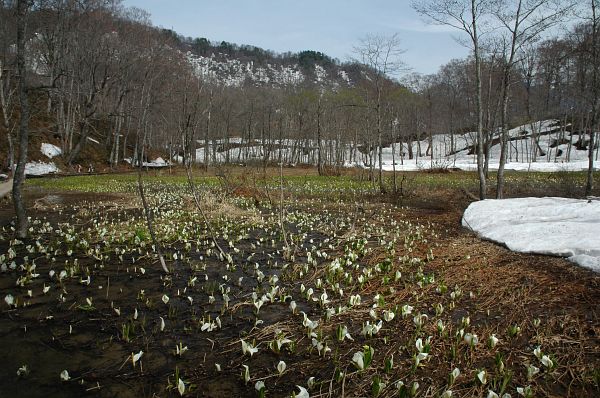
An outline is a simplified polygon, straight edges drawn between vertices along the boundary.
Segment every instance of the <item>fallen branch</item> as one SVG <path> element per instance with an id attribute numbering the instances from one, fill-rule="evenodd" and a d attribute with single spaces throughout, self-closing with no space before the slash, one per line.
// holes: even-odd
<path id="1" fill-rule="evenodd" d="M 199 199 L 195 185 L 193 181 L 191 170 L 191 164 L 186 164 L 186 170 L 188 185 L 192 194 L 194 201 L 195 205 L 197 209 L 201 215 L 207 227 L 207 230 L 209 234 L 211 239 L 215 245 L 219 252 L 222 259 L 227 259 L 229 263 L 229 257 L 224 251 L 221 247 L 216 239 L 215 234 L 213 230 L 210 222 L 203 209 Z"/>
<path id="2" fill-rule="evenodd" d="M 463 187 L 462 190 L 465 195 L 469 198 L 475 201 L 479 201 L 481 199 L 475 195 L 467 190 L 467 189 Z"/>
<path id="3" fill-rule="evenodd" d="M 144 212 L 149 232 L 155 248 L 158 254 L 162 269 L 165 273 L 170 274 L 169 270 L 166 265 L 158 240 L 157 240 L 153 226 L 153 213 L 149 208 L 146 199 L 143 187 L 141 172 L 141 161 L 138 170 L 138 189 L 142 202 L 144 208 Z"/>

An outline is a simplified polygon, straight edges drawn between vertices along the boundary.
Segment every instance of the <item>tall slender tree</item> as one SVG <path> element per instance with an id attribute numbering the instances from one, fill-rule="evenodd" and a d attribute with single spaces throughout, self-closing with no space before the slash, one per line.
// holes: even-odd
<path id="1" fill-rule="evenodd" d="M 556 0 L 495 0 L 493 4 L 493 13 L 500 23 L 501 29 L 501 39 L 504 57 L 503 61 L 502 82 L 501 88 L 502 92 L 501 121 L 501 151 L 497 177 L 497 185 L 496 198 L 500 200 L 503 196 L 504 184 L 504 170 L 507 159 L 508 145 L 508 105 L 510 97 L 511 79 L 514 67 L 518 60 L 515 56 L 524 46 L 536 40 L 546 30 L 560 21 L 562 16 L 567 13 L 572 3 Z"/>
<path id="2" fill-rule="evenodd" d="M 484 144 L 483 119 L 481 68 L 481 41 L 480 43 L 482 20 L 489 14 L 489 0 L 420 0 L 412 3 L 416 11 L 425 16 L 433 23 L 450 26 L 462 31 L 468 35 L 475 63 L 475 90 L 477 138 L 477 165 L 479 180 L 479 199 L 485 199 L 487 194 L 486 179 L 484 168 Z"/>
<path id="3" fill-rule="evenodd" d="M 405 66 L 400 59 L 400 55 L 404 53 L 400 46 L 400 39 L 397 33 L 389 37 L 374 35 L 369 35 L 362 39 L 359 45 L 353 49 L 359 57 L 360 62 L 369 67 L 373 74 L 366 79 L 370 82 L 374 93 L 372 101 L 372 106 L 375 112 L 375 128 L 377 136 L 377 145 L 374 147 L 377 152 L 379 167 L 379 171 L 378 178 L 380 190 L 383 194 L 386 190 L 383 178 L 383 161 L 382 157 L 383 141 L 383 103 L 386 86 L 389 86 L 389 78 L 399 72 Z"/>
<path id="4" fill-rule="evenodd" d="M 591 19 L 590 50 L 592 74 L 591 78 L 590 109 L 591 115 L 589 125 L 588 164 L 587 176 L 585 192 L 586 196 L 592 195 L 593 185 L 594 153 L 596 144 L 595 139 L 596 132 L 595 131 L 598 127 L 598 120 L 600 117 L 600 80 L 600 34 L 598 31 L 600 22 L 599 13 L 600 0 L 589 0 L 591 7 Z"/>
<path id="5" fill-rule="evenodd" d="M 30 1 L 26 0 L 18 0 L 16 4 L 17 30 L 17 53 L 18 93 L 20 108 L 18 139 L 18 153 L 17 164 L 14 176 L 12 193 L 17 223 L 15 230 L 16 234 L 19 238 L 26 238 L 28 229 L 28 220 L 23 195 L 23 185 L 25 178 L 25 169 L 27 160 L 29 137 L 30 108 L 28 97 L 27 81 L 26 58 L 26 37 L 27 17 L 30 6 Z"/>

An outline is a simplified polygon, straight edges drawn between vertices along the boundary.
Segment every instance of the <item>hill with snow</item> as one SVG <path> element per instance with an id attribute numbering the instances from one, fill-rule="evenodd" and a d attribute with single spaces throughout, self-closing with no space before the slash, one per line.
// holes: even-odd
<path id="1" fill-rule="evenodd" d="M 336 65 L 327 68 L 319 64 L 302 67 L 299 63 L 287 62 L 265 62 L 259 63 L 252 60 L 243 60 L 223 54 L 212 54 L 208 56 L 200 56 L 188 51 L 186 57 L 197 76 L 205 81 L 231 87 L 240 87 L 245 85 L 260 86 L 265 85 L 274 87 L 295 86 L 305 83 L 331 87 L 349 86 L 353 84 L 349 76 L 349 72 Z"/>

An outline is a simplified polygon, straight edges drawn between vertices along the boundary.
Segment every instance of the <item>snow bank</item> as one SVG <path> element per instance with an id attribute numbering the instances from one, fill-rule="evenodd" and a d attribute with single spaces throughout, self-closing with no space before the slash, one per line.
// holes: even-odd
<path id="1" fill-rule="evenodd" d="M 508 132 L 510 139 L 505 170 L 544 172 L 579 171 L 588 169 L 588 151 L 585 143 L 590 139 L 587 134 L 566 131 L 556 125 L 557 120 L 545 120 L 516 127 Z M 476 133 L 450 135 L 446 134 L 434 135 L 431 144 L 427 138 L 422 136 L 420 141 L 392 145 L 382 148 L 382 169 L 388 171 L 394 170 L 393 161 L 397 171 L 415 171 L 442 168 L 455 168 L 468 171 L 477 170 L 476 155 L 470 153 L 475 141 Z M 237 163 L 266 160 L 278 162 L 281 157 L 288 164 L 298 163 L 317 164 L 319 143 L 315 140 L 280 139 L 264 140 L 266 145 L 262 146 L 262 139 L 243 139 L 239 136 L 226 139 L 211 140 L 207 143 L 201 139 L 197 140 L 196 161 L 204 162 L 206 149 L 211 162 L 222 163 L 226 162 Z M 334 140 L 321 140 L 321 148 L 333 148 L 341 153 L 332 154 L 328 151 L 324 151 L 325 163 L 340 161 L 347 167 L 368 168 L 370 162 L 374 162 L 374 167 L 379 168 L 378 157 L 374 152 L 369 156 L 360 151 L 365 151 L 364 143 L 359 143 L 357 151 L 353 149 L 354 145 L 348 141 L 339 146 Z M 490 170 L 497 170 L 499 166 L 500 146 L 497 142 L 490 150 Z M 595 170 L 599 170 L 599 151 L 595 151 Z M 496 131 L 494 143 L 498 141 L 500 131 Z M 413 158 L 409 159 L 409 153 L 413 153 Z"/>
<path id="2" fill-rule="evenodd" d="M 149 162 L 143 162 L 143 167 L 154 168 L 160 168 L 167 167 L 171 164 L 169 162 L 164 160 L 162 157 L 158 157 L 158 158 L 153 160 Z M 131 158 L 125 158 L 124 161 L 130 164 L 131 164 Z"/>
<path id="3" fill-rule="evenodd" d="M 585 134 L 573 133 L 563 130 L 556 126 L 557 120 L 545 120 L 516 127 L 507 132 L 511 140 L 508 147 L 508 156 L 505 170 L 545 172 L 574 171 L 588 170 L 588 153 L 587 148 L 577 145 L 578 142 L 585 142 L 590 138 Z M 442 134 L 433 136 L 431 146 L 434 156 L 433 163 L 429 152 L 430 144 L 426 138 L 418 142 L 412 142 L 412 151 L 415 155 L 419 154 L 418 158 L 408 159 L 408 147 L 406 143 L 401 146 L 396 144 L 396 170 L 409 171 L 451 167 L 469 171 L 477 170 L 476 156 L 468 153 L 475 142 L 476 133 L 472 132 L 464 134 L 457 134 L 452 137 L 446 134 Z M 500 152 L 500 146 L 498 142 L 490 149 L 490 170 L 497 170 L 499 166 Z M 382 168 L 386 170 L 392 170 L 392 158 L 391 147 L 387 146 L 382 153 L 383 157 Z M 598 152 L 596 151 L 595 159 L 596 163 L 594 169 L 598 171 Z M 403 163 L 400 158 L 400 150 L 403 154 Z M 497 131 L 494 138 L 500 138 Z"/>
<path id="4" fill-rule="evenodd" d="M 585 200 L 551 197 L 544 198 L 524 198 L 497 200 L 486 200 L 473 203 L 465 210 L 462 221 L 463 225 L 487 239 L 504 244 L 511 250 L 526 253 L 536 253 L 562 256 L 584 267 L 600 273 L 600 200 Z"/>
<path id="5" fill-rule="evenodd" d="M 510 162 L 505 164 L 505 170 L 540 172 L 582 171 L 588 170 L 588 161 L 572 161 L 570 162 L 534 162 L 530 163 L 520 162 Z M 406 161 L 403 165 L 396 159 L 396 171 L 413 171 L 426 170 L 438 168 L 455 168 L 466 171 L 477 171 L 477 164 L 471 161 L 462 159 L 454 162 L 450 161 L 430 160 L 414 160 Z M 393 171 L 393 163 L 384 158 L 382 165 L 383 171 Z M 490 170 L 497 170 L 500 163 L 491 161 L 489 167 Z M 600 170 L 595 163 L 594 170 Z"/>
<path id="6" fill-rule="evenodd" d="M 165 161 L 162 157 L 158 157 L 158 158 L 153 160 L 150 162 L 144 162 L 143 165 L 144 167 L 157 168 L 165 167 L 169 166 L 169 163 Z"/>
<path id="7" fill-rule="evenodd" d="M 62 154 L 62 149 L 52 144 L 46 143 L 42 143 L 41 146 L 41 151 L 46 157 L 51 158 L 58 156 Z"/>
<path id="8" fill-rule="evenodd" d="M 40 162 L 27 162 L 25 168 L 25 174 L 28 175 L 39 176 L 56 173 L 60 171 L 56 165 L 52 162 L 48 163 Z"/>

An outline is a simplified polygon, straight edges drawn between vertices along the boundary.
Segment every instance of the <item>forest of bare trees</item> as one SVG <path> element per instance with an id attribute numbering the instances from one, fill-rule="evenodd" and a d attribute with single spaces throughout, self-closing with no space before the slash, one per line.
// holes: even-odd
<path id="1" fill-rule="evenodd" d="M 215 163 L 223 149 L 239 147 L 238 157 L 227 151 L 224 161 L 234 163 L 250 158 L 243 143 L 262 143 L 262 150 L 252 154 L 256 162 L 313 163 L 323 173 L 349 163 L 363 163 L 384 189 L 381 174 L 375 173 L 382 147 L 392 144 L 397 161 L 434 155 L 431 147 L 421 147 L 415 152 L 407 142 L 429 139 L 437 134 L 473 132 L 477 137 L 482 182 L 480 196 L 485 198 L 490 146 L 499 141 L 507 149 L 506 128 L 552 117 L 570 124 L 569 130 L 582 133 L 564 137 L 594 154 L 593 130 L 597 130 L 599 101 L 597 0 L 587 0 L 576 7 L 568 2 L 523 0 L 450 2 L 457 9 L 445 9 L 443 0 L 419 2 L 415 8 L 435 22 L 448 24 L 468 33 L 472 57 L 450 61 L 432 76 L 397 71 L 402 59 L 402 37 L 367 36 L 357 47 L 356 62 L 341 65 L 321 53 L 310 51 L 282 56 L 249 46 L 213 45 L 205 39 L 184 38 L 171 31 L 153 27 L 145 10 L 124 7 L 119 0 L 4 0 L 0 2 L 0 76 L 2 167 L 11 171 L 17 165 L 20 117 L 25 116 L 21 91 L 30 102 L 30 134 L 48 134 L 58 139 L 66 165 L 80 164 L 82 151 L 93 142 L 100 142 L 105 165 L 115 167 L 127 159 L 136 162 L 148 158 L 149 151 L 187 162 Z M 283 86 L 248 84 L 233 87 L 201 79 L 185 58 L 188 50 L 199 55 L 220 50 L 258 60 L 272 58 L 313 68 L 316 64 L 356 71 L 350 87 L 305 80 L 302 84 Z M 456 149 L 456 143 L 450 138 L 448 153 Z M 20 47 L 17 33 L 22 31 L 24 41 Z M 18 60 L 22 51 L 24 65 L 21 71 Z M 520 157 L 532 157 L 533 153 L 521 153 Z M 475 30 L 483 20 L 486 28 Z M 497 193 L 501 197 L 501 178 Z"/>

